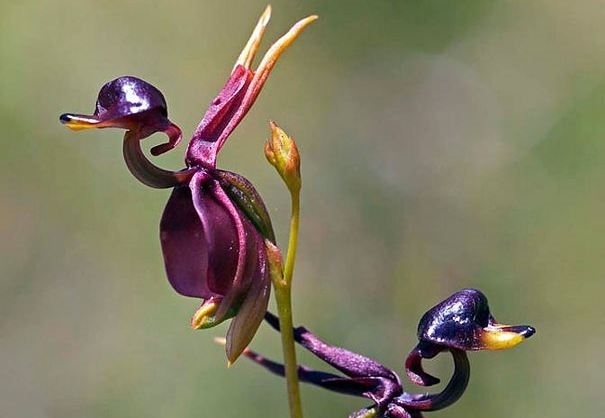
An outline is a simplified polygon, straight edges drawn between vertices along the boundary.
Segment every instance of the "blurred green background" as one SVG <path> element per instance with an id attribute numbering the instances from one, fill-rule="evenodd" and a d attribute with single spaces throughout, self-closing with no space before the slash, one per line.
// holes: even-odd
<path id="1" fill-rule="evenodd" d="M 285 189 L 261 152 L 271 118 L 297 139 L 303 158 L 303 220 L 295 286 L 295 319 L 327 340 L 371 356 L 401 372 L 405 355 L 415 344 L 416 323 L 424 311 L 460 287 L 478 287 L 488 295 L 494 315 L 503 322 L 533 324 L 539 332 L 531 340 L 509 352 L 471 354 L 472 376 L 466 395 L 450 409 L 427 415 L 435 417 L 544 417 L 599 416 L 605 408 L 603 367 L 605 266 L 605 9 L 601 1 L 332 1 L 276 0 L 264 48 L 299 18 L 316 12 L 321 17 L 282 58 L 257 104 L 222 151 L 220 166 L 246 175 L 263 194 L 284 243 L 289 210 Z M 138 75 L 159 87 L 168 99 L 171 119 L 183 128 L 186 142 L 211 99 L 218 92 L 266 2 L 262 1 L 24 1 L 0 5 L 0 116 L 3 128 L 0 174 L 0 417 L 39 418 L 287 417 L 284 382 L 242 359 L 228 370 L 223 351 L 212 339 L 225 334 L 225 326 L 202 332 L 189 330 L 188 321 L 199 302 L 176 295 L 165 279 L 158 238 L 158 222 L 169 192 L 146 189 L 129 174 L 121 159 L 121 131 L 70 132 L 57 122 L 61 112 L 91 112 L 101 84 L 122 74 Z M 304 386 L 303 397 L 307 417 L 343 417 L 369 402 Z M 263 326 L 252 347 L 279 359 L 279 337 Z M 174 169 L 182 167 L 183 146 L 157 162 Z M 428 366 L 445 379 L 451 367 L 447 355 Z M 319 362 L 301 352 L 303 361 L 319 367 Z"/>

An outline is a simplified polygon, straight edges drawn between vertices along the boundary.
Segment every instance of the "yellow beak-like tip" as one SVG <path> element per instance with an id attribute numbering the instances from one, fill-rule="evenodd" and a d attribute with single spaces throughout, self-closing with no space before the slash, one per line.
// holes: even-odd
<path id="1" fill-rule="evenodd" d="M 91 116 L 87 115 L 69 114 L 67 113 L 60 116 L 60 122 L 69 128 L 73 130 L 82 130 L 95 128 L 99 127 L 100 121 Z"/>
<path id="2" fill-rule="evenodd" d="M 500 350 L 512 348 L 524 341 L 535 333 L 535 328 L 528 326 L 514 326 L 492 325 L 485 328 L 481 338 L 484 348 L 488 350 Z"/>

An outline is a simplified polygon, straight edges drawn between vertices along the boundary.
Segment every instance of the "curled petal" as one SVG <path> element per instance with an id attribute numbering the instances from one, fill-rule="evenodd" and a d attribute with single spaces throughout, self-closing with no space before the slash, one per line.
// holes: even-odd
<path id="1" fill-rule="evenodd" d="M 432 411 L 446 408 L 456 402 L 462 395 L 467 388 L 470 377 L 470 365 L 465 351 L 456 349 L 449 349 L 454 361 L 454 371 L 446 387 L 440 392 L 433 394 L 414 394 L 404 393 L 394 399 L 394 403 L 407 409 L 414 410 Z M 416 347 L 409 355 L 423 358 L 423 350 Z M 426 375 L 432 377 L 423 372 L 419 360 L 418 365 L 420 369 L 418 375 Z M 436 350 L 431 352 L 431 356 L 440 351 Z M 409 375 L 411 370 L 407 369 Z M 408 363 L 406 360 L 406 367 Z"/>
<path id="2" fill-rule="evenodd" d="M 184 184 L 186 184 L 194 173 L 193 169 L 184 170 L 175 172 L 158 167 L 154 164 L 146 157 L 141 148 L 140 140 L 134 131 L 127 131 L 124 136 L 123 145 L 123 157 L 128 168 L 135 178 L 147 186 L 155 188 L 169 188 Z M 156 147 L 162 147 L 167 144 L 161 144 Z"/>
<path id="3" fill-rule="evenodd" d="M 405 362 L 406 373 L 409 379 L 415 384 L 423 386 L 430 386 L 438 384 L 440 382 L 439 378 L 435 377 L 424 371 L 422 364 L 422 359 L 433 358 L 444 349 L 440 347 L 420 342 L 415 349 L 410 352 Z"/>

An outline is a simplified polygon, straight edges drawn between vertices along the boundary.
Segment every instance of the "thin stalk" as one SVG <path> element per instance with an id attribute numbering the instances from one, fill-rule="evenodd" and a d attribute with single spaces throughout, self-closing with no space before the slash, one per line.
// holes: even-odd
<path id="1" fill-rule="evenodd" d="M 285 373 L 291 418 L 303 418 L 297 370 L 297 364 L 294 337 L 292 332 L 293 326 L 291 296 L 291 287 L 297 247 L 300 212 L 299 190 L 291 191 L 291 220 L 290 224 L 288 248 L 285 264 L 283 270 L 279 262 L 270 262 L 271 274 L 274 289 L 281 332 L 281 336 Z M 276 258 L 269 256 L 269 260 Z"/>
<path id="2" fill-rule="evenodd" d="M 275 287 L 275 295 L 277 303 L 277 309 L 281 330 L 282 328 L 281 337 L 284 360 L 285 375 L 287 386 L 290 414 L 291 418 L 303 418 L 297 370 L 297 362 L 293 335 L 291 331 L 293 326 L 291 303 L 291 296 L 290 287 L 283 286 Z M 285 330 L 291 330 L 287 333 Z"/>
<path id="3" fill-rule="evenodd" d="M 300 215 L 300 189 L 291 191 L 291 215 L 289 237 L 288 247 L 284 270 L 284 275 L 283 279 L 289 289 L 291 287 L 297 250 Z"/>
<path id="4" fill-rule="evenodd" d="M 171 188 L 188 181 L 193 173 L 192 169 L 175 172 L 163 169 L 158 167 L 148 160 L 141 148 L 138 132 L 129 130 L 125 133 L 123 143 L 123 154 L 125 162 L 129 170 L 139 181 L 148 186 L 154 188 Z"/>

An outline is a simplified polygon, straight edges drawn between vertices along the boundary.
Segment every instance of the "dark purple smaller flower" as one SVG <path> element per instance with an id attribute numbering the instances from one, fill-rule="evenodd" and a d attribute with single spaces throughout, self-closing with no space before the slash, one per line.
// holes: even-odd
<path id="1" fill-rule="evenodd" d="M 396 418 L 422 418 L 422 412 L 443 409 L 457 401 L 466 389 L 471 373 L 466 351 L 503 349 L 513 347 L 535 333 L 534 328 L 529 326 L 505 326 L 496 323 L 490 313 L 486 298 L 480 291 L 473 289 L 463 289 L 429 310 L 421 319 L 418 331 L 419 343 L 406 359 L 406 373 L 414 383 L 424 386 L 435 385 L 440 380 L 422 371 L 421 359 L 429 359 L 444 351 L 450 351 L 454 362 L 454 371 L 447 385 L 441 392 L 434 394 L 412 394 L 405 392 L 397 374 L 376 361 L 345 349 L 327 344 L 303 327 L 293 328 L 294 340 L 322 360 L 345 375 L 313 370 L 305 366 L 298 367 L 299 380 L 337 392 L 370 399 L 374 405 L 351 414 L 350 418 L 373 417 Z M 273 373 L 284 376 L 283 365 L 265 358 L 249 349 L 243 354 Z M 267 312 L 265 319 L 274 329 L 279 330 L 279 323 L 276 317 Z"/>

